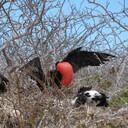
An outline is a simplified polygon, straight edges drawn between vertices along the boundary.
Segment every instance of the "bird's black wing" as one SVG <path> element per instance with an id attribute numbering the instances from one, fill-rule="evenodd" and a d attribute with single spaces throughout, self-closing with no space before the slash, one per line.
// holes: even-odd
<path id="1" fill-rule="evenodd" d="M 78 71 L 80 68 L 85 67 L 90 65 L 91 66 L 99 66 L 100 64 L 104 64 L 104 61 L 109 61 L 108 57 L 110 56 L 111 57 L 116 57 L 110 54 L 97 52 L 81 51 L 82 47 L 80 47 L 70 52 L 69 53 L 62 61 L 63 62 L 69 62 L 73 67 L 74 73 Z"/>
<path id="2" fill-rule="evenodd" d="M 21 68 L 22 71 L 26 71 L 26 72 L 30 77 L 31 75 L 31 78 L 37 82 L 37 85 L 40 89 L 42 92 L 44 90 L 42 82 L 43 83 L 45 83 L 45 75 L 41 67 L 41 64 L 40 59 L 41 58 L 37 57 L 31 60 L 25 65 Z"/>
<path id="3" fill-rule="evenodd" d="M 0 92 L 6 92 L 7 90 L 6 85 L 9 81 L 7 78 L 0 73 Z"/>

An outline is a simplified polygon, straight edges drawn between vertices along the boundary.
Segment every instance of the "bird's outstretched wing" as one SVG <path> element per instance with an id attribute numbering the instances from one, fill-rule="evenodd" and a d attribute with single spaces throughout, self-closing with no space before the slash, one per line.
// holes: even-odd
<path id="1" fill-rule="evenodd" d="M 41 91 L 43 91 L 44 87 L 43 89 L 43 84 L 41 84 L 45 82 L 45 75 L 41 67 L 41 64 L 40 59 L 41 58 L 37 57 L 31 60 L 25 65 L 21 68 L 22 71 L 26 71 L 26 72 L 30 77 L 31 75 L 31 78 L 37 82 L 37 84 Z"/>
<path id="2" fill-rule="evenodd" d="M 111 57 L 116 57 L 110 54 L 97 52 L 81 51 L 82 47 L 80 47 L 70 52 L 69 53 L 62 61 L 63 62 L 69 62 L 73 67 L 74 73 L 78 71 L 80 68 L 85 67 L 90 65 L 91 66 L 99 66 L 100 64 L 104 64 L 104 61 L 109 61 L 108 57 L 110 56 Z"/>
<path id="3" fill-rule="evenodd" d="M 99 65 L 104 63 L 104 61 L 108 61 L 110 59 L 106 58 L 109 56 L 114 57 L 114 56 L 109 54 L 96 52 L 81 51 L 81 47 L 79 48 L 78 48 L 70 52 L 62 61 L 63 62 L 68 62 L 72 65 L 74 73 L 78 71 L 81 68 L 87 66 L 99 66 Z M 41 67 L 41 64 L 40 59 L 41 58 L 37 57 L 31 60 L 25 65 L 20 69 L 22 70 L 26 69 L 25 70 L 30 77 L 31 75 L 31 78 L 37 82 L 37 84 L 41 91 L 43 91 L 44 87 L 43 84 L 44 82 L 47 86 L 47 81 L 45 77 L 45 75 Z M 53 79 L 55 83 L 59 86 L 60 86 L 60 80 L 61 80 L 63 76 L 59 72 L 56 68 L 55 70 L 50 73 L 51 79 Z"/>
<path id="4" fill-rule="evenodd" d="M 7 90 L 6 85 L 9 81 L 7 78 L 0 73 L 0 92 L 6 92 Z"/>

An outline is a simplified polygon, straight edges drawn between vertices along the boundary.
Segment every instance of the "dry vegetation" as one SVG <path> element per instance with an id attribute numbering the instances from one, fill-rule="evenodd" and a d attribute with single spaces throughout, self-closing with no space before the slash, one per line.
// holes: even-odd
<path id="1" fill-rule="evenodd" d="M 14 87 L 11 87 L 8 93 L 3 96 L 3 100 L 7 99 L 12 101 L 14 107 L 22 113 L 23 118 L 16 120 L 8 116 L 4 110 L 1 118 L 1 124 L 5 125 L 10 123 L 9 128 L 19 126 L 17 127 L 30 128 L 53 128 L 57 127 L 64 128 L 103 128 L 101 127 L 108 128 L 126 128 L 128 124 L 127 122 L 128 118 L 128 109 L 127 105 L 128 101 L 128 79 L 125 78 L 125 74 L 127 77 L 128 68 L 127 66 L 128 60 L 124 62 L 126 63 L 125 68 L 123 64 L 117 67 L 116 59 L 111 62 L 106 64 L 99 67 L 89 67 L 81 70 L 76 74 L 74 82 L 67 88 L 63 87 L 61 90 L 57 88 L 53 87 L 49 88 L 42 93 L 40 91 L 36 86 L 35 82 L 34 82 L 29 79 L 24 80 L 24 77 L 22 76 L 15 78 L 16 82 L 12 79 L 11 81 Z M 101 107 L 97 107 L 85 105 L 78 108 L 74 108 L 71 104 L 71 100 L 76 94 L 78 90 L 81 86 L 91 86 L 95 89 L 105 93 L 110 97 L 110 104 L 108 108 Z M 114 64 L 115 72 L 111 73 L 112 67 Z M 120 79 L 120 83 L 118 83 L 118 79 Z M 123 68 L 126 70 L 122 71 L 122 69 Z M 118 69 L 118 71 L 115 70 Z"/>
<path id="2" fill-rule="evenodd" d="M 128 37 L 123 35 L 128 35 L 128 25 L 127 21 L 128 11 L 125 2 L 120 4 L 123 9 L 112 12 L 109 8 L 109 2 L 102 4 L 89 0 L 83 1 L 83 3 L 78 7 L 65 0 L 61 1 L 56 1 L 26 0 L 2 0 L 0 3 L 0 71 L 8 78 L 10 82 L 8 85 L 8 92 L 4 94 L 0 94 L 0 128 L 75 128 L 128 128 L 128 64 L 127 47 Z M 114 54 L 114 55 L 118 56 L 105 64 L 98 67 L 89 67 L 82 69 L 76 74 L 73 82 L 68 88 L 62 87 L 61 90 L 55 87 L 49 87 L 42 93 L 37 87 L 35 82 L 26 76 L 23 72 L 18 71 L 18 67 L 20 67 L 37 55 L 41 58 L 42 67 L 45 73 L 50 69 L 54 68 L 54 64 L 63 57 L 66 56 L 67 52 L 79 46 L 83 46 L 83 49 L 95 51 L 101 51 Z M 71 107 L 71 99 L 77 94 L 78 89 L 83 86 L 91 86 L 95 89 L 105 93 L 106 95 L 110 97 L 109 106 L 108 108 L 100 107 L 96 107 L 85 105 L 78 108 Z M 69 8 L 69 13 L 64 11 Z M 85 4 L 84 8 L 81 7 Z M 16 110 L 13 114 L 11 113 Z"/>

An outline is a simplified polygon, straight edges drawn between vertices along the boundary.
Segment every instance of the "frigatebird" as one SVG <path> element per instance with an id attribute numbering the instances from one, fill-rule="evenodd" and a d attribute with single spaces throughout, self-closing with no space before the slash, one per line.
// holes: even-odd
<path id="1" fill-rule="evenodd" d="M 78 107 L 85 104 L 95 105 L 97 107 L 102 106 L 107 107 L 108 105 L 108 100 L 109 96 L 108 98 L 104 93 L 101 93 L 95 90 L 92 90 L 92 87 L 81 87 L 78 92 L 74 99 L 71 101 L 71 104 L 76 107 Z"/>
<path id="2" fill-rule="evenodd" d="M 89 66 L 99 66 L 100 64 L 104 64 L 105 61 L 109 61 L 109 58 L 107 57 L 114 57 L 116 56 L 109 54 L 100 52 L 86 51 L 82 50 L 81 51 L 82 47 L 80 47 L 76 49 L 68 53 L 68 54 L 61 62 L 57 62 L 56 65 L 56 69 L 54 70 L 49 71 L 50 73 L 50 83 L 52 79 L 52 84 L 54 84 L 58 86 L 60 89 L 61 85 L 63 85 L 67 86 L 72 82 L 74 74 L 75 73 L 81 68 Z M 37 85 L 41 91 L 43 91 L 45 86 L 43 85 L 48 85 L 49 81 L 49 78 L 46 77 L 42 69 L 40 59 L 39 57 L 35 57 L 35 58 L 31 60 L 21 68 L 21 70 L 25 69 L 25 70 L 30 77 L 37 82 Z"/>

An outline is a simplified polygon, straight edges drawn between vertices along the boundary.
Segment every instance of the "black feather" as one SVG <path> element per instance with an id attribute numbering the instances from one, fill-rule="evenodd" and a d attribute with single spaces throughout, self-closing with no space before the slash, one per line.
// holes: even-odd
<path id="1" fill-rule="evenodd" d="M 88 91 L 92 89 L 92 87 L 81 87 L 78 92 L 78 94 L 82 92 L 84 92 Z"/>
<path id="2" fill-rule="evenodd" d="M 82 47 L 80 47 L 70 52 L 69 53 L 62 61 L 65 62 L 69 62 L 73 67 L 74 73 L 78 71 L 79 69 L 90 65 L 91 66 L 99 66 L 100 64 L 104 64 L 104 61 L 109 61 L 109 59 L 106 59 L 110 56 L 111 57 L 116 57 L 110 54 L 105 53 L 95 52 L 81 51 Z"/>
<path id="3" fill-rule="evenodd" d="M 32 77 L 31 78 L 37 82 L 37 86 L 39 87 L 42 92 L 43 90 L 43 84 L 42 86 L 41 82 L 45 83 L 45 75 L 42 69 L 40 59 L 41 58 L 37 57 L 31 60 L 25 65 L 20 69 L 23 71 L 25 70 L 28 75 Z"/>
<path id="4" fill-rule="evenodd" d="M 8 79 L 1 74 L 0 75 L 0 92 L 6 92 L 7 91 L 6 84 L 10 81 Z"/>

